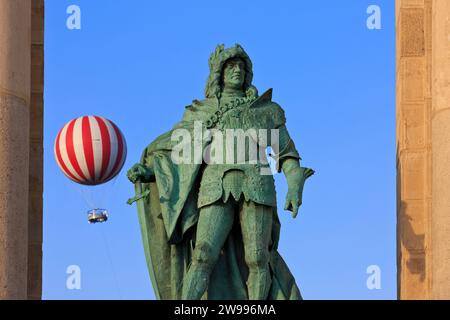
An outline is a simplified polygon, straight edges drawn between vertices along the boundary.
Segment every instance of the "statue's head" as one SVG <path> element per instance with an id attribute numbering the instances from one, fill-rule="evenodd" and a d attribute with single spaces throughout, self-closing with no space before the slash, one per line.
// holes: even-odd
<path id="1" fill-rule="evenodd" d="M 245 62 L 240 58 L 236 57 L 230 59 L 226 61 L 223 68 L 222 77 L 221 81 L 223 88 L 229 88 L 239 90 L 243 90 L 243 86 L 244 84 L 246 71 L 245 68 Z"/>
<path id="2" fill-rule="evenodd" d="M 207 82 L 205 93 L 206 98 L 220 98 L 224 87 L 236 89 L 242 88 L 242 91 L 248 96 L 254 97 L 257 96 L 257 90 L 252 84 L 253 73 L 252 68 L 252 63 L 249 57 L 242 47 L 237 44 L 233 47 L 225 49 L 223 44 L 217 46 L 215 50 L 211 55 L 209 59 L 209 65 L 210 73 Z"/>

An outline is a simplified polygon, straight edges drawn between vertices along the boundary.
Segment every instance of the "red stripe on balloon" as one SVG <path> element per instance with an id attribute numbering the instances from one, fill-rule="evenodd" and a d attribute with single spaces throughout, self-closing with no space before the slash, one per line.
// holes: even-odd
<path id="1" fill-rule="evenodd" d="M 110 122 L 116 135 L 118 143 L 118 150 L 116 159 L 112 170 L 107 179 L 108 180 L 114 176 L 115 176 L 120 167 L 119 167 L 122 161 L 123 156 L 124 158 L 123 151 L 123 142 L 122 135 L 120 131 L 116 125 L 111 121 Z"/>
<path id="2" fill-rule="evenodd" d="M 84 153 L 87 166 L 91 178 L 90 182 L 94 182 L 95 180 L 95 171 L 94 154 L 93 149 L 91 129 L 90 125 L 89 118 L 88 116 L 84 116 L 82 119 L 82 136 Z"/>
<path id="3" fill-rule="evenodd" d="M 60 165 L 66 175 L 70 177 L 73 181 L 81 183 L 81 181 L 76 178 L 69 170 L 65 164 L 62 158 L 60 150 L 60 137 L 63 130 L 61 130 L 58 134 L 55 145 L 55 150 L 59 165 Z"/>
<path id="4" fill-rule="evenodd" d="M 82 170 L 81 169 L 77 159 L 75 151 L 74 144 L 73 136 L 76 119 L 73 120 L 69 122 L 66 134 L 66 148 L 68 157 L 71 164 L 74 169 L 80 177 L 84 180 L 86 180 L 86 178 Z"/>
<path id="5" fill-rule="evenodd" d="M 108 129 L 103 119 L 97 116 L 94 116 L 97 122 L 100 129 L 100 131 L 102 142 L 102 163 L 99 180 L 101 181 L 104 179 L 104 175 L 107 169 L 110 160 L 111 152 L 111 143 L 109 134 Z"/>

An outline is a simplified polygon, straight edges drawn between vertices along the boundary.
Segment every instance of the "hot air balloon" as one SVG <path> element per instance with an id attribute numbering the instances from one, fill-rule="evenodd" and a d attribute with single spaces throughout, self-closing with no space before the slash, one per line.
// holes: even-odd
<path id="1" fill-rule="evenodd" d="M 100 116 L 82 116 L 68 122 L 59 132 L 55 140 L 54 151 L 56 162 L 66 177 L 79 184 L 91 186 L 103 184 L 114 178 L 121 170 L 125 161 L 127 152 L 125 139 L 121 131 L 112 121 Z M 89 223 L 103 222 L 108 219 L 108 214 L 106 209 L 95 208 L 88 211 L 88 219 Z"/>

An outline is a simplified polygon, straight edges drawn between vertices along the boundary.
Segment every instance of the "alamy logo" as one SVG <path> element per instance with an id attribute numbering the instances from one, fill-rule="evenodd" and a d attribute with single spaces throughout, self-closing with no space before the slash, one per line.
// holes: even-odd
<path id="1" fill-rule="evenodd" d="M 80 290 L 81 288 L 81 268 L 77 265 L 71 265 L 67 267 L 66 272 L 69 276 L 67 277 L 66 284 L 66 288 L 69 290 Z"/>
<path id="2" fill-rule="evenodd" d="M 381 270 L 379 266 L 377 265 L 371 265 L 367 267 L 366 272 L 369 276 L 366 281 L 366 285 L 369 290 L 380 290 L 381 288 Z"/>
<path id="3" fill-rule="evenodd" d="M 208 129 L 204 130 L 205 127 L 201 121 L 196 121 L 192 132 L 186 129 L 177 129 L 172 132 L 171 141 L 175 144 L 170 155 L 174 164 L 199 164 L 203 163 L 210 164 L 260 164 L 260 175 L 272 175 L 273 173 L 271 169 L 274 165 L 273 161 L 269 163 L 266 153 L 266 149 L 270 146 L 272 157 L 277 155 L 279 150 L 279 129 L 273 129 L 269 130 L 265 129 L 232 129 L 221 130 L 215 129 Z"/>
<path id="4" fill-rule="evenodd" d="M 367 18 L 367 28 L 370 30 L 379 30 L 382 28 L 381 25 L 381 10 L 380 6 L 376 5 L 370 5 L 367 9 L 367 14 L 371 15 Z"/>
<path id="5" fill-rule="evenodd" d="M 81 28 L 81 10 L 79 6 L 77 5 L 71 5 L 67 7 L 66 13 L 70 15 L 67 19 L 66 21 L 66 25 L 69 30 L 80 30 Z"/>

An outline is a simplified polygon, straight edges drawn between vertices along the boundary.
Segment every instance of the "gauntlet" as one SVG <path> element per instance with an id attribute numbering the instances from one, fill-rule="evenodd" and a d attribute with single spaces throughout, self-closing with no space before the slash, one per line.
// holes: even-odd
<path id="1" fill-rule="evenodd" d="M 311 176 L 315 173 L 311 168 L 300 167 L 299 161 L 293 158 L 289 158 L 284 161 L 283 160 L 282 169 L 286 177 L 288 185 L 288 191 L 286 197 L 286 203 L 284 209 L 292 212 L 294 218 L 298 215 L 298 210 L 302 203 L 302 196 L 305 180 Z"/>

